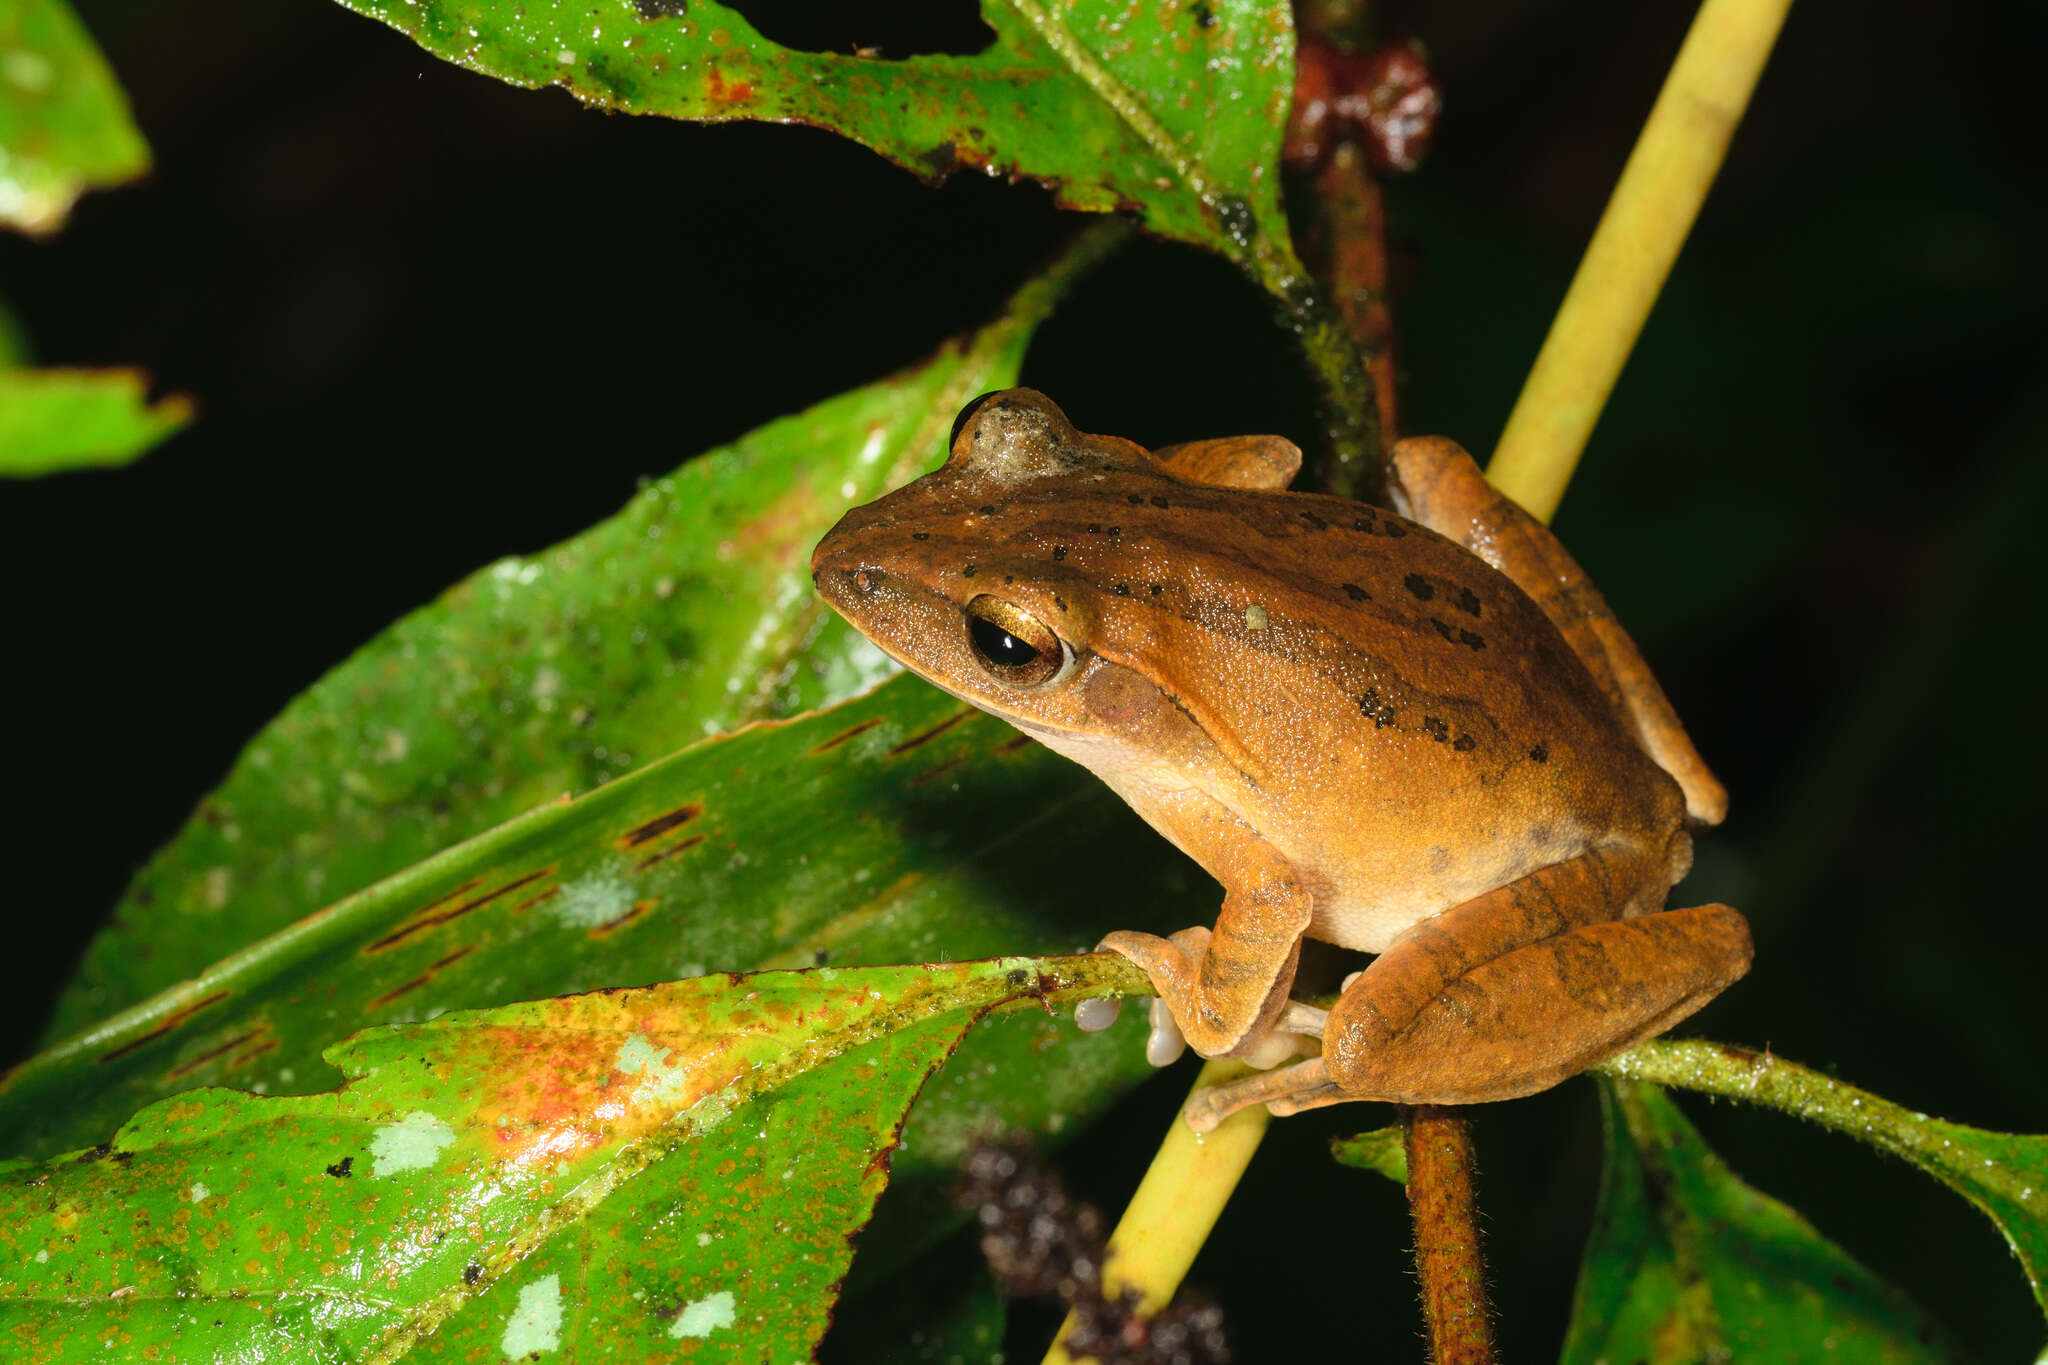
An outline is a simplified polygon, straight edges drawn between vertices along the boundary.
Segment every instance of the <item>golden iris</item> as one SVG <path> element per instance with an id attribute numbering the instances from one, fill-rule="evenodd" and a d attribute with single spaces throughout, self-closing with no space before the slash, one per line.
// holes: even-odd
<path id="1" fill-rule="evenodd" d="M 1065 651 L 1058 637 L 1035 617 L 1010 602 L 985 594 L 976 596 L 964 608 L 970 648 L 985 671 L 1000 680 L 1015 686 L 1035 686 L 1057 676 L 1065 662 Z"/>

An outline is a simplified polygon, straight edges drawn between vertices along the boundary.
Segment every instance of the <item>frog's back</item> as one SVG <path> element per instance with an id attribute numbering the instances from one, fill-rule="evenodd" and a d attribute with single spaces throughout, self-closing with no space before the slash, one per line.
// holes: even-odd
<path id="1" fill-rule="evenodd" d="M 1683 816 L 1676 784 L 1645 754 L 1554 625 L 1511 580 L 1456 543 L 1379 508 L 1318 495 L 1208 487 L 1139 468 L 1052 489 L 1020 486 L 984 525 L 1009 529 L 1001 559 L 1054 563 L 1092 587 L 1097 652 L 1158 682 L 1216 743 L 1216 763 L 1188 777 L 1265 832 L 1316 886 L 1318 936 L 1373 951 L 1414 920 L 1603 842 L 1669 843 Z"/>

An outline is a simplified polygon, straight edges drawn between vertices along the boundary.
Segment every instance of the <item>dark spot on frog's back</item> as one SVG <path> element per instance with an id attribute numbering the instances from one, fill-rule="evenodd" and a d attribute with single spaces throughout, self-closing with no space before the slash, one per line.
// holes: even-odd
<path id="1" fill-rule="evenodd" d="M 1529 757 L 1535 762 L 1541 764 L 1547 762 L 1550 755 L 1546 744 L 1538 743 L 1529 750 Z"/>
<path id="2" fill-rule="evenodd" d="M 1128 584 L 1120 582 L 1114 585 L 1114 590 L 1116 596 L 1123 597 L 1130 597 L 1131 590 Z"/>
<path id="3" fill-rule="evenodd" d="M 1373 720 L 1376 729 L 1385 728 L 1395 723 L 1397 717 L 1393 709 L 1385 705 L 1377 688 L 1369 688 L 1354 699 L 1362 714 Z"/>
<path id="4" fill-rule="evenodd" d="M 1055 545 L 1052 551 L 1052 558 L 1057 562 L 1065 559 L 1067 552 L 1067 547 L 1060 545 Z"/>
<path id="5" fill-rule="evenodd" d="M 1403 580 L 1403 584 L 1407 591 L 1418 600 L 1427 602 L 1435 597 L 1435 587 L 1420 573 L 1410 573 Z M 1437 623 L 1441 629 L 1441 623 Z"/>
<path id="6" fill-rule="evenodd" d="M 912 532 L 912 539 L 919 542 L 928 541 L 930 537 L 929 533 L 925 532 Z"/>
<path id="7" fill-rule="evenodd" d="M 1302 520 L 1314 530 L 1320 531 L 1328 529 L 1328 522 L 1313 512 L 1304 511 L 1299 514 Z"/>
<path id="8" fill-rule="evenodd" d="M 964 564 L 963 571 L 963 576 L 971 578 L 977 574 L 977 566 L 972 563 Z"/>
<path id="9" fill-rule="evenodd" d="M 1476 739 L 1468 733 L 1461 733 L 1452 745 L 1454 750 L 1460 752 L 1469 752 L 1476 747 Z"/>
<path id="10" fill-rule="evenodd" d="M 1455 596 L 1455 605 L 1462 611 L 1475 617 L 1480 616 L 1482 611 L 1480 600 L 1470 587 L 1460 587 Z"/>
<path id="11" fill-rule="evenodd" d="M 1448 724 L 1440 718 L 1432 716 L 1424 718 L 1423 729 L 1433 741 L 1440 742 L 1446 742 L 1450 739 Z"/>
<path id="12" fill-rule="evenodd" d="M 1352 602 L 1361 602 L 1370 600 L 1370 594 L 1358 585 L 1349 582 L 1342 584 L 1343 591 Z"/>
<path id="13" fill-rule="evenodd" d="M 1164 497 L 1155 495 L 1148 500 L 1153 507 L 1163 510 L 1169 508 L 1169 501 Z"/>

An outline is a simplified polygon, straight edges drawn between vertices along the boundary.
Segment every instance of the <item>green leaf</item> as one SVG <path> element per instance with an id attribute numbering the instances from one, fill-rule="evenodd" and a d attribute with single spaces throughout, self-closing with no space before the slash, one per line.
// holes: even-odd
<path id="1" fill-rule="evenodd" d="M 196 1091 L 144 1110 L 109 1145 L 14 1171 L 0 1195 L 0 1328 L 23 1365 L 93 1356 L 353 1362 L 685 1353 L 695 1360 L 804 1361 L 822 1333 L 857 1230 L 881 1187 L 897 1125 L 921 1083 L 982 1014 L 1128 975 L 1112 958 L 1092 957 L 727 976 L 509 1006 L 359 1034 L 328 1053 L 347 1081 L 333 1094 L 267 1099 L 220 1089 Z"/>
<path id="2" fill-rule="evenodd" d="M 445 1010 L 727 970 L 861 962 L 956 960 L 1018 949 L 1065 951 L 1089 945 L 1103 932 L 1101 905 L 1117 906 L 1117 923 L 1173 924 L 1186 918 L 1187 865 L 1086 772 L 907 675 L 836 709 L 711 739 L 568 802 L 553 803 L 426 861 L 242 950 L 145 1002 L 22 1063 L 0 1083 L 0 1144 L 39 1154 L 96 1141 L 142 1104 L 206 1083 L 299 1093 L 333 1083 L 319 1055 L 337 1037 L 374 1023 L 426 1018 Z M 1058 1114 L 1081 1123 L 1147 1071 L 1129 1032 L 1095 1036 L 1019 1021 L 1000 1086 L 1042 1132 Z M 1090 896 L 1075 898 L 1063 879 L 1028 874 L 1050 844 L 1065 864 L 1093 868 Z M 1079 1096 L 1046 1079 L 1066 1068 L 1107 1089 Z M 957 1126 L 987 1109 L 987 1096 L 967 1087 Z M 919 1139 L 914 1156 L 942 1147 Z"/>
<path id="3" fill-rule="evenodd" d="M 595 107 L 705 121 L 745 119 L 810 124 L 835 130 L 930 181 L 962 168 L 1045 181 L 1072 207 L 1093 211 L 1136 210 L 1157 233 L 1217 250 L 1239 261 L 1293 265 L 1279 193 L 1278 152 L 1293 85 L 1294 34 L 1289 6 L 1269 0 L 1208 0 L 1203 4 L 1161 5 L 1122 0 L 982 0 L 991 42 L 974 54 L 922 54 L 896 60 L 848 52 L 800 52 L 767 39 L 735 8 L 707 0 L 601 0 L 594 6 L 559 8 L 506 0 L 342 0 L 349 8 L 390 25 L 446 60 L 521 86 L 557 85 Z"/>
<path id="4" fill-rule="evenodd" d="M 48 1036 L 58 1039 L 200 972 L 221 955 L 568 791 L 587 790 L 709 734 L 845 698 L 893 670 L 886 660 L 816 599 L 808 575 L 810 547 L 850 504 L 868 500 L 938 461 L 955 410 L 975 393 L 1012 384 L 1024 345 L 1067 283 L 1115 243 L 1115 232 L 1087 233 L 1053 269 L 1021 291 L 998 322 L 907 371 L 769 424 L 649 485 L 615 517 L 550 550 L 493 564 L 392 626 L 300 696 L 254 739 L 223 783 L 135 879 L 62 1000 Z M 693 959 L 718 968 L 761 965 L 757 954 Z M 566 980 L 534 979 L 527 998 L 569 990 Z M 473 1006 L 519 997 L 501 994 L 445 1002 Z M 675 974 L 627 968 L 626 981 Z"/>
<path id="5" fill-rule="evenodd" d="M 27 477 L 78 468 L 119 466 L 133 461 L 192 420 L 192 403 L 179 395 L 149 403 L 147 376 L 127 370 L 0 369 L 0 477 Z"/>
<path id="6" fill-rule="evenodd" d="M 1604 1065 L 1614 1075 L 1712 1093 L 1793 1113 L 1906 1159 L 1956 1191 L 1992 1219 L 2018 1259 L 2039 1305 L 2048 1308 L 2048 1136 L 1993 1132 L 1932 1118 L 1772 1055 L 1705 1041 L 1657 1041 L 1641 1045 Z"/>
<path id="7" fill-rule="evenodd" d="M 88 189 L 117 184 L 141 175 L 149 166 L 148 148 L 130 120 L 126 100 L 91 37 L 65 0 L 13 0 L 0 8 L 0 223 L 38 235 L 59 229 L 75 200 Z"/>
<path id="8" fill-rule="evenodd" d="M 1679 1365 L 1725 1360 L 1912 1362 L 1949 1360 L 1930 1321 L 1911 1302 L 1821 1235 L 1795 1211 L 1746 1185 L 1726 1168 L 1668 1098 L 1654 1087 L 1601 1078 L 1608 1156 L 1595 1223 L 1588 1242 L 1562 1360 L 1568 1365 L 1620 1362 Z"/>
<path id="9" fill-rule="evenodd" d="M 1406 1139 L 1403 1129 L 1397 1125 L 1331 1140 L 1332 1156 L 1341 1164 L 1375 1172 L 1398 1184 L 1405 1186 L 1408 1178 Z"/>

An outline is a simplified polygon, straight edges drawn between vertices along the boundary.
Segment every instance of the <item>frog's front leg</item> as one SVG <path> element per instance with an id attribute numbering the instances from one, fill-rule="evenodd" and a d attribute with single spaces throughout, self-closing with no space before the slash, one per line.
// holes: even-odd
<path id="1" fill-rule="evenodd" d="M 1351 982 L 1327 1019 L 1322 1056 L 1289 1068 L 1205 1091 L 1189 1101 L 1188 1122 L 1204 1131 L 1233 1110 L 1262 1101 L 1282 1115 L 1351 1099 L 1456 1105 L 1506 1099 L 1542 1090 L 1666 1028 L 1696 1010 L 1748 969 L 1751 947 L 1746 920 L 1720 904 L 1618 918 L 1654 873 L 1651 859 L 1599 850 L 1543 869 L 1414 926 Z"/>
<path id="2" fill-rule="evenodd" d="M 1158 826 L 1223 881 L 1228 891 L 1213 930 L 1187 929 L 1167 939 L 1129 930 L 1109 934 L 1099 946 L 1127 957 L 1147 973 L 1190 1046 L 1205 1057 L 1254 1054 L 1288 1004 L 1303 934 L 1312 919 L 1312 898 L 1284 857 L 1235 818 L 1205 800 L 1179 810 L 1146 811 L 1169 819 Z"/>

